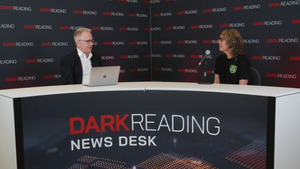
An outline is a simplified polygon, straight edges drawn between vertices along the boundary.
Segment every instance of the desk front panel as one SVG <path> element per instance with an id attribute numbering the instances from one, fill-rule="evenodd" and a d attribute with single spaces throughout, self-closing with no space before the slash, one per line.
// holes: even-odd
<path id="1" fill-rule="evenodd" d="M 22 158 L 18 158 L 18 168 L 23 166 L 27 169 L 41 168 L 46 169 L 66 169 L 126 168 L 135 168 L 139 169 L 156 168 L 207 168 L 242 169 L 251 167 L 259 169 L 268 168 L 273 168 L 273 155 L 267 156 L 272 150 L 274 135 L 273 126 L 274 110 L 270 109 L 275 103 L 275 99 L 268 97 L 232 94 L 182 91 L 118 91 L 114 92 L 98 92 L 52 95 L 15 99 L 16 104 L 22 109 L 14 113 L 16 117 L 23 120 L 15 127 L 20 131 L 17 135 L 18 153 Z"/>

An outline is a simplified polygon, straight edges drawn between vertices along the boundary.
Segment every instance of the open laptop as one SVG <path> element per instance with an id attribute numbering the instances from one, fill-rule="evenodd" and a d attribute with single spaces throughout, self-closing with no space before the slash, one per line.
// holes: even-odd
<path id="1" fill-rule="evenodd" d="M 116 85 L 118 82 L 119 74 L 120 70 L 120 66 L 105 66 L 103 67 L 92 67 L 91 70 L 89 84 L 85 84 L 83 85 L 91 87 L 96 86 L 101 86 L 112 85 Z"/>

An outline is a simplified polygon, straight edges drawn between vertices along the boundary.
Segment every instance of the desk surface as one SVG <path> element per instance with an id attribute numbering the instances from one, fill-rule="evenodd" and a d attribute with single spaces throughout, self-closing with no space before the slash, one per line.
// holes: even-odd
<path id="1" fill-rule="evenodd" d="M 0 90 L 0 95 L 11 98 L 27 97 L 48 95 L 73 93 L 92 92 L 115 91 L 146 91 L 153 90 L 176 91 L 187 91 L 208 92 L 227 93 L 252 95 L 261 96 L 280 97 L 293 94 L 300 93 L 300 89 L 293 88 L 275 87 L 262 86 L 240 85 L 216 84 L 199 84 L 195 83 L 175 82 L 121 82 L 116 85 L 110 86 L 88 87 L 84 86 L 80 84 L 76 85 L 60 85 L 54 86 L 38 87 L 22 88 L 14 89 Z"/>

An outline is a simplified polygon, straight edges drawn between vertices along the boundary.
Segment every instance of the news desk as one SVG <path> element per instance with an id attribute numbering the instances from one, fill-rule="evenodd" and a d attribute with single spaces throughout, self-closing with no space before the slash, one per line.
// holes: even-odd
<path id="1" fill-rule="evenodd" d="M 0 131 L 1 135 L 0 144 L 0 169 L 100 169 L 104 168 L 115 169 L 119 168 L 130 169 L 170 168 L 242 169 L 246 168 L 261 169 L 294 169 L 299 168 L 300 136 L 299 130 L 300 108 L 300 89 L 273 87 L 229 85 L 214 84 L 210 85 L 201 85 L 194 83 L 151 82 L 125 82 L 114 86 L 88 87 L 81 85 L 38 87 L 4 90 L 0 90 Z"/>

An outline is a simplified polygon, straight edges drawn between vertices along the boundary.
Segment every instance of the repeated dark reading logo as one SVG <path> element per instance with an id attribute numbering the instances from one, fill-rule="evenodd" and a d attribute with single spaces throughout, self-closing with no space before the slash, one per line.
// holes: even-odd
<path id="1" fill-rule="evenodd" d="M 41 46 L 68 46 L 68 42 L 43 42 L 42 41 Z"/>
<path id="2" fill-rule="evenodd" d="M 300 56 L 290 56 L 290 60 L 293 61 L 300 61 Z"/>
<path id="3" fill-rule="evenodd" d="M 217 44 L 219 42 L 216 40 L 203 40 L 203 44 Z"/>
<path id="4" fill-rule="evenodd" d="M 37 59 L 26 59 L 25 62 L 28 63 L 53 63 L 55 61 L 54 58 L 39 58 Z"/>
<path id="5" fill-rule="evenodd" d="M 154 41 L 154 44 L 164 45 L 168 45 L 172 44 L 172 41 L 168 40 L 170 41 Z"/>
<path id="6" fill-rule="evenodd" d="M 166 58 L 185 58 L 185 54 L 166 54 Z"/>
<path id="7" fill-rule="evenodd" d="M 113 27 L 105 26 L 92 26 L 91 29 L 94 30 L 107 31 L 112 31 L 115 29 Z"/>
<path id="8" fill-rule="evenodd" d="M 183 25 L 179 26 L 170 26 L 166 27 L 166 30 L 185 30 L 185 26 Z"/>
<path id="9" fill-rule="evenodd" d="M 155 71 L 169 72 L 172 72 L 172 68 L 159 67 L 155 67 L 154 70 Z"/>
<path id="10" fill-rule="evenodd" d="M 193 25 L 192 24 L 191 29 L 212 29 L 213 28 L 213 24 L 206 24 L 204 25 Z"/>
<path id="11" fill-rule="evenodd" d="M 278 73 L 266 73 L 266 77 L 269 78 L 274 78 L 289 79 L 297 79 L 297 74 L 292 74 Z"/>
<path id="12" fill-rule="evenodd" d="M 227 7 L 220 7 L 222 8 L 217 8 L 205 9 L 204 8 L 203 13 L 208 13 L 221 12 L 226 12 L 227 11 Z"/>
<path id="13" fill-rule="evenodd" d="M 296 20 L 292 20 L 291 23 L 294 24 L 300 24 L 300 19 Z"/>
<path id="14" fill-rule="evenodd" d="M 177 40 L 177 44 L 198 44 L 198 41 L 196 40 Z"/>
<path id="15" fill-rule="evenodd" d="M 286 1 L 280 2 L 270 3 L 269 2 L 268 7 L 282 7 L 291 6 L 300 5 L 300 1 L 298 0 L 296 1 Z"/>
<path id="16" fill-rule="evenodd" d="M 106 42 L 103 42 L 104 45 L 125 45 L 125 42 L 123 41 L 110 41 Z"/>
<path id="17" fill-rule="evenodd" d="M 24 29 L 35 29 L 48 30 L 52 30 L 52 25 L 24 25 Z"/>
<path id="18" fill-rule="evenodd" d="M 101 56 L 101 59 L 104 60 L 114 60 L 114 56 Z"/>
<path id="19" fill-rule="evenodd" d="M 188 10 L 186 11 L 177 11 L 177 15 L 184 15 L 197 14 L 198 12 L 198 10 Z"/>
<path id="20" fill-rule="evenodd" d="M 220 28 L 232 28 L 245 27 L 245 23 L 230 23 L 226 24 L 220 24 Z"/>
<path id="21" fill-rule="evenodd" d="M 6 65 L 17 64 L 17 59 L 8 59 L 4 60 L 0 60 L 0 65 Z"/>
<path id="22" fill-rule="evenodd" d="M 118 16 L 123 17 L 124 15 L 124 13 L 122 12 L 103 12 L 103 15 L 108 16 Z"/>
<path id="23" fill-rule="evenodd" d="M 132 41 L 128 43 L 130 44 L 128 45 L 148 45 L 148 41 Z"/>
<path id="24" fill-rule="evenodd" d="M 279 38 L 277 39 L 267 39 L 267 43 L 298 43 L 298 38 Z"/>
<path id="25" fill-rule="evenodd" d="M 120 59 L 138 59 L 139 57 L 139 55 L 122 55 L 121 54 Z"/>
<path id="26" fill-rule="evenodd" d="M 254 60 L 265 60 L 276 61 L 280 61 L 281 60 L 281 56 L 252 56 L 251 59 Z"/>
<path id="27" fill-rule="evenodd" d="M 5 81 L 8 82 L 12 82 L 21 81 L 19 82 L 26 81 L 35 81 L 36 80 L 36 76 L 21 76 L 17 77 L 11 77 L 5 78 Z"/>
<path id="28" fill-rule="evenodd" d="M 137 27 L 119 27 L 119 30 L 122 31 L 139 31 L 139 28 Z"/>
<path id="29" fill-rule="evenodd" d="M 134 13 L 129 13 L 129 17 L 136 17 L 147 18 L 148 16 L 148 14 Z"/>
<path id="30" fill-rule="evenodd" d="M 88 15 L 97 15 L 97 11 L 93 11 L 81 10 L 73 10 L 73 14 L 77 14 Z"/>
<path id="31" fill-rule="evenodd" d="M 137 68 L 133 69 L 130 69 L 130 72 L 148 72 L 149 70 L 149 68 Z"/>
<path id="32" fill-rule="evenodd" d="M 177 72 L 192 73 L 197 73 L 197 69 L 190 69 L 179 68 L 178 67 Z"/>
<path id="33" fill-rule="evenodd" d="M 31 7 L 19 6 L 13 6 L 5 5 L 7 6 L 3 5 L 0 5 L 0 10 L 12 10 L 16 11 L 31 12 L 32 10 L 32 8 Z"/>
<path id="34" fill-rule="evenodd" d="M 202 59 L 203 55 L 191 55 L 191 58 L 198 58 Z M 209 55 L 205 58 L 208 59 L 213 59 L 213 56 L 211 55 Z"/>
<path id="35" fill-rule="evenodd" d="M 257 22 L 253 22 L 253 26 L 275 26 L 282 25 L 283 24 L 282 20 L 276 20 L 278 21 L 274 20 L 276 21 L 265 21 Z"/>
<path id="36" fill-rule="evenodd" d="M 55 13 L 59 13 L 62 14 L 60 13 L 66 14 L 67 12 L 67 10 L 65 9 L 49 8 L 39 8 L 40 13 L 41 12 Z"/>
<path id="37" fill-rule="evenodd" d="M 34 42 L 3 42 L 3 46 L 8 47 L 12 46 L 19 47 L 30 47 L 34 46 Z"/>
<path id="38" fill-rule="evenodd" d="M 164 13 L 156 13 L 152 15 L 155 17 L 163 17 L 172 16 L 172 12 L 166 12 Z"/>
<path id="39" fill-rule="evenodd" d="M 83 28 L 85 26 L 60 26 L 60 30 L 76 30 L 80 28 Z"/>
<path id="40" fill-rule="evenodd" d="M 255 4 L 257 5 L 249 5 L 239 6 L 233 7 L 234 12 L 235 11 L 240 10 L 249 10 L 260 9 L 261 5 L 260 7 L 260 4 Z"/>
<path id="41" fill-rule="evenodd" d="M 243 39 L 243 43 L 246 44 L 259 44 L 260 42 L 260 40 L 258 39 Z"/>
<path id="42" fill-rule="evenodd" d="M 43 79 L 56 79 L 61 78 L 61 75 L 59 74 L 51 74 L 49 75 L 43 75 Z"/>
<path id="43" fill-rule="evenodd" d="M 0 22 L 0 29 L 14 29 L 15 27 L 15 25 L 13 24 L 1 24 Z"/>
<path id="44" fill-rule="evenodd" d="M 152 55 L 148 54 L 146 54 L 145 53 L 144 58 L 151 58 L 149 57 L 156 58 L 161 58 L 161 54 L 150 54 Z"/>
<path id="45" fill-rule="evenodd" d="M 152 27 L 150 28 L 144 28 L 144 31 L 161 31 L 161 27 Z"/>

